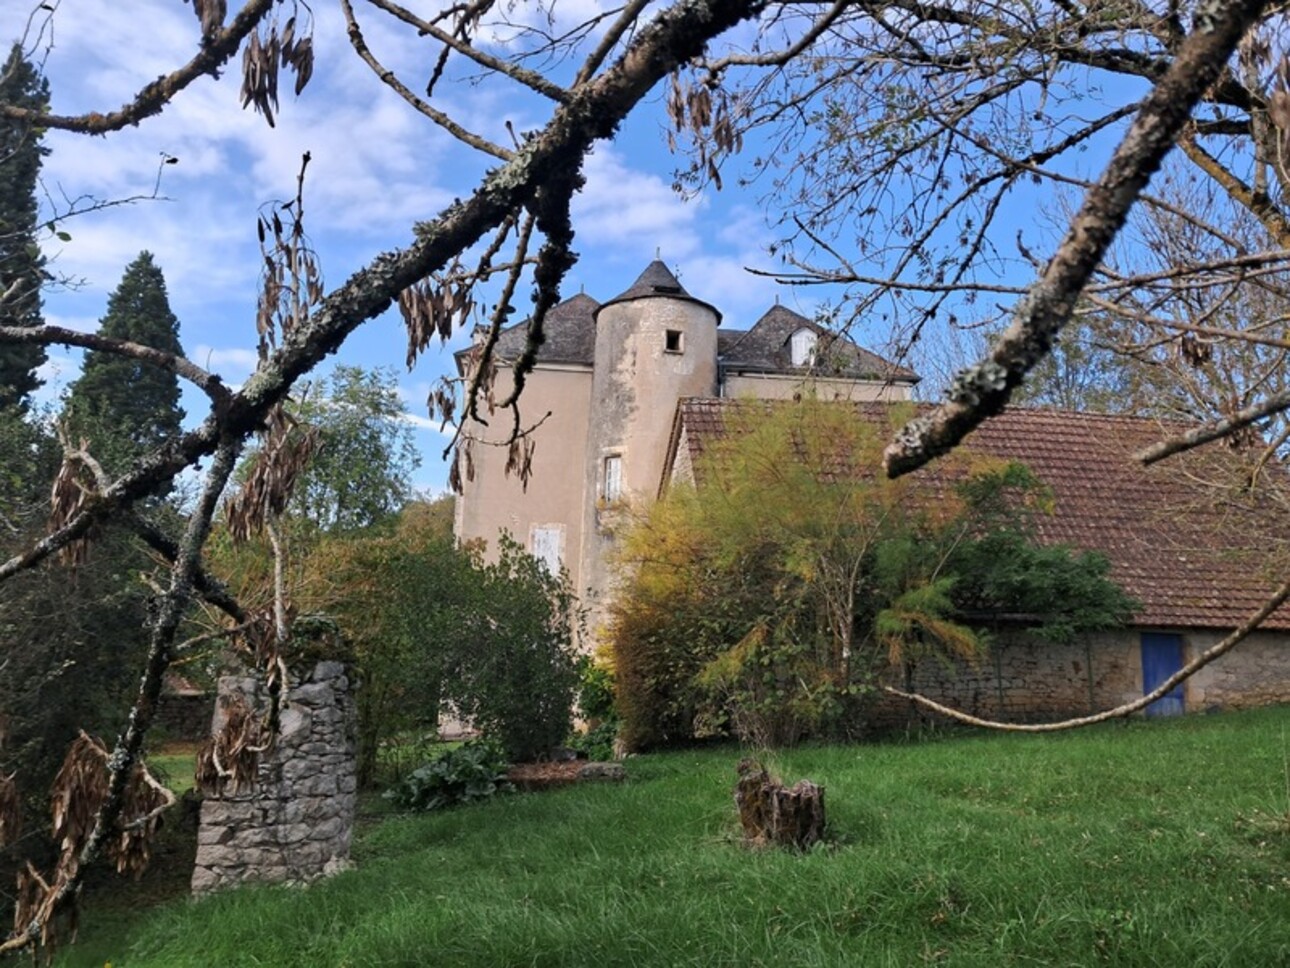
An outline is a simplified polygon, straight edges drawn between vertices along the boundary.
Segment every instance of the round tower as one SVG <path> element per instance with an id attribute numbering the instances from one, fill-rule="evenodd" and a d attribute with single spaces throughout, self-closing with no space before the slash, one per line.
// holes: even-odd
<path id="1" fill-rule="evenodd" d="M 652 500 L 657 496 L 677 402 L 687 396 L 716 396 L 719 313 L 714 307 L 689 295 L 661 261 L 653 261 L 629 289 L 601 305 L 595 315 L 595 347 L 585 486 L 589 519 L 584 526 L 584 563 L 591 565 L 589 586 L 599 592 L 605 589 L 603 558 L 614 527 L 614 509 L 629 501 Z"/>

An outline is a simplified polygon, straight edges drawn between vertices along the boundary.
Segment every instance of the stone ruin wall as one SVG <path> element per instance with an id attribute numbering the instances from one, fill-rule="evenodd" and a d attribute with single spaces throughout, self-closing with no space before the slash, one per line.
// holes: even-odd
<path id="1" fill-rule="evenodd" d="M 297 674 L 282 710 L 280 735 L 272 748 L 261 754 L 254 788 L 205 797 L 202 805 L 192 892 L 202 893 L 243 883 L 306 882 L 347 867 L 356 805 L 355 709 L 352 681 L 343 662 L 321 661 L 304 675 Z M 257 711 L 266 708 L 267 694 L 261 679 L 251 676 L 228 676 L 220 678 L 213 730 L 222 727 L 225 698 L 240 692 Z"/>

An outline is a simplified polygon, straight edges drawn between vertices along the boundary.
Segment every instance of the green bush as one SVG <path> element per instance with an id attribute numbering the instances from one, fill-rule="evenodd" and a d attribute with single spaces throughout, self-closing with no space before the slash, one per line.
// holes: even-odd
<path id="1" fill-rule="evenodd" d="M 497 740 L 515 763 L 539 758 L 564 741 L 571 728 L 578 673 L 573 641 L 579 613 L 565 577 L 553 575 L 505 532 L 500 539 L 496 563 L 476 563 L 474 579 L 461 608 L 453 661 L 444 678 L 444 695 L 452 700 L 460 714 L 489 738 Z"/>
<path id="2" fill-rule="evenodd" d="M 851 408 L 806 400 L 790 405 L 749 402 L 725 417 L 726 437 L 707 448 L 694 474 L 700 486 L 675 486 L 620 537 L 617 562 L 621 591 L 610 605 L 609 628 L 623 741 L 629 749 L 642 749 L 729 731 L 755 746 L 783 746 L 809 736 L 863 732 L 875 687 L 914 662 L 952 657 L 978 662 L 987 651 L 993 616 L 1031 615 L 1030 633 L 1041 641 L 1068 641 L 1081 632 L 1119 626 L 1138 605 L 1110 580 L 1105 558 L 1035 544 L 1033 518 L 1047 509 L 1052 496 L 1026 467 L 963 452 L 941 462 L 939 491 L 872 475 L 893 429 L 865 421 Z"/>
<path id="3" fill-rule="evenodd" d="M 578 698 L 578 708 L 580 716 L 589 722 L 602 722 L 615 716 L 615 694 L 614 675 L 610 668 L 597 663 L 594 659 L 585 656 L 578 660 L 579 687 Z"/>
<path id="4" fill-rule="evenodd" d="M 506 778 L 508 762 L 499 744 L 486 741 L 474 741 L 446 751 L 425 765 L 417 769 L 384 794 L 385 798 L 403 808 L 421 811 L 430 811 L 485 799 L 499 793 L 510 792 L 513 788 Z"/>
<path id="5" fill-rule="evenodd" d="M 618 736 L 620 722 L 616 716 L 608 719 L 586 732 L 572 735 L 567 745 L 572 749 L 583 754 L 591 761 L 608 761 L 613 759 L 615 742 Z"/>

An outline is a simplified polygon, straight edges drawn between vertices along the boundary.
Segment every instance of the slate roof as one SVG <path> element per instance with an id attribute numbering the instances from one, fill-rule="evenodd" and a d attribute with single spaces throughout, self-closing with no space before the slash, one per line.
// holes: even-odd
<path id="1" fill-rule="evenodd" d="M 919 375 L 831 333 L 790 309 L 777 305 L 766 312 L 750 330 L 718 330 L 718 353 L 722 366 L 740 372 L 834 375 L 844 378 L 917 382 Z M 585 294 L 578 294 L 550 309 L 544 328 L 545 340 L 537 355 L 540 363 L 594 365 L 595 317 L 602 308 L 614 303 L 661 295 L 659 288 L 676 287 L 680 292 L 666 292 L 673 298 L 681 298 L 708 305 L 688 295 L 662 263 L 655 260 L 628 290 L 604 304 Z M 793 333 L 806 326 L 820 334 L 820 365 L 812 368 L 792 366 L 788 341 Z M 528 319 L 503 330 L 495 346 L 499 361 L 514 361 L 526 347 Z M 469 348 L 456 353 L 459 368 L 464 368 Z"/>
<path id="2" fill-rule="evenodd" d="M 544 326 L 544 342 L 539 350 L 538 359 L 543 363 L 585 364 L 589 366 L 593 364 L 595 335 L 594 316 L 601 303 L 586 294 L 580 293 L 558 304 L 548 312 Z M 526 344 L 528 320 L 502 330 L 494 349 L 499 360 L 511 362 L 520 356 Z M 469 353 L 468 349 L 455 354 L 460 368 Z"/>
<path id="3" fill-rule="evenodd" d="M 891 362 L 859 346 L 849 339 L 834 333 L 786 307 L 777 304 L 769 310 L 748 330 L 719 332 L 719 354 L 726 369 L 742 372 L 785 373 L 812 373 L 819 376 L 916 383 L 920 378 L 914 371 Z M 803 328 L 813 330 L 819 338 L 813 366 L 792 366 L 790 337 Z"/>
<path id="4" fill-rule="evenodd" d="M 1232 454 L 1217 445 L 1146 468 L 1129 459 L 1134 451 L 1182 428 L 1142 418 L 1017 408 L 984 422 L 965 442 L 969 451 L 1025 463 L 1053 491 L 1054 512 L 1035 516 L 1039 541 L 1102 552 L 1112 561 L 1111 577 L 1144 605 L 1134 624 L 1146 628 L 1234 628 L 1258 609 L 1277 586 L 1271 563 L 1286 552 L 1285 506 L 1264 498 L 1236 498 L 1231 490 L 1205 485 L 1232 471 Z M 688 399 L 679 404 L 665 475 L 669 472 L 682 439 L 692 463 L 727 433 L 727 418 L 739 408 L 755 407 L 767 411 L 783 402 Z M 952 486 L 946 463 L 936 462 L 912 475 L 917 487 L 934 496 Z M 880 405 L 839 403 L 856 409 L 858 419 L 886 423 L 888 411 Z M 1284 606 L 1263 623 L 1265 628 L 1290 629 L 1290 606 Z M 871 471 L 850 469 L 858 477 Z"/>

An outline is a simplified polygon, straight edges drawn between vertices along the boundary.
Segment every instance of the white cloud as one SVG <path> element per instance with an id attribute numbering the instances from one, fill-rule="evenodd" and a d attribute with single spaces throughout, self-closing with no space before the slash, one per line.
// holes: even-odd
<path id="1" fill-rule="evenodd" d="M 44 321 L 49 325 L 84 333 L 92 333 L 98 330 L 101 321 L 97 316 L 79 315 L 65 315 L 49 312 L 43 313 Z"/>
<path id="2" fill-rule="evenodd" d="M 241 376 L 249 375 L 258 366 L 258 355 L 256 351 L 244 348 L 217 348 L 204 344 L 198 344 L 190 354 L 190 358 L 200 366 L 208 370 L 223 373 L 233 372 Z"/>
<path id="3" fill-rule="evenodd" d="M 656 251 L 669 264 L 685 260 L 701 248 L 697 223 L 707 206 L 703 199 L 688 202 L 680 198 L 661 177 L 630 167 L 618 147 L 600 146 L 588 159 L 585 167 L 586 185 L 573 202 L 573 215 L 579 239 L 610 249 L 621 259 L 631 262 L 655 258 Z"/>
<path id="4" fill-rule="evenodd" d="M 446 440 L 451 438 L 453 432 L 451 427 L 441 428 L 439 420 L 432 420 L 425 416 L 412 413 L 405 413 L 402 418 L 404 422 L 423 431 L 426 431 Z"/>

